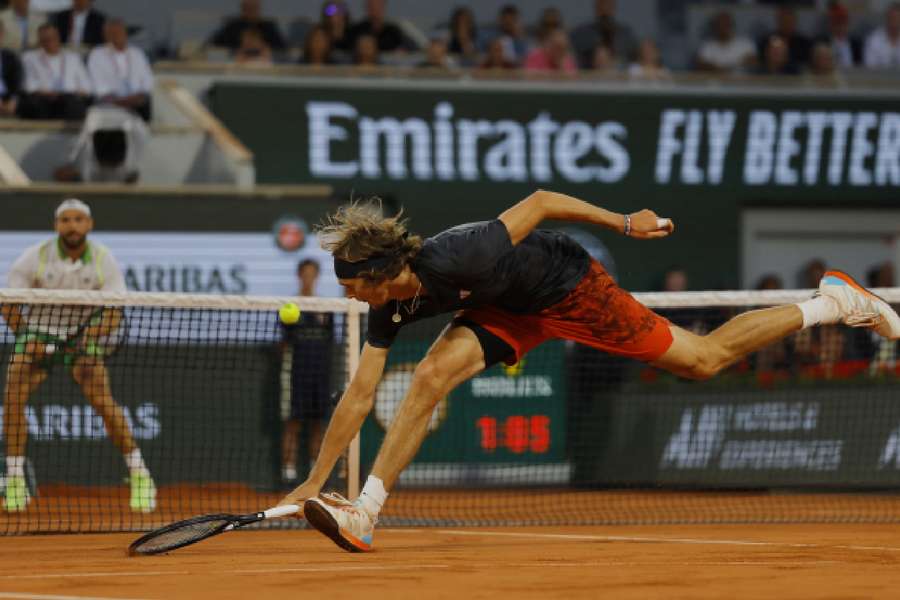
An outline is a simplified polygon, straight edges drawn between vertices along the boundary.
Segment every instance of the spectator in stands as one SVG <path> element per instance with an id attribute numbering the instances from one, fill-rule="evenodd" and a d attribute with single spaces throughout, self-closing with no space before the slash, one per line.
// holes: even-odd
<path id="1" fill-rule="evenodd" d="M 449 69 L 455 66 L 448 55 L 447 42 L 441 37 L 433 37 L 426 50 L 426 59 L 417 65 L 421 68 L 440 69 Z"/>
<path id="2" fill-rule="evenodd" d="M 262 13 L 261 0 L 240 0 L 240 15 L 228 19 L 219 30 L 214 33 L 209 41 L 211 45 L 227 48 L 235 52 L 240 48 L 242 39 L 241 35 L 244 30 L 252 28 L 258 30 L 268 47 L 274 50 L 281 51 L 286 48 L 286 43 L 278 26 L 273 20 L 263 18 Z"/>
<path id="3" fill-rule="evenodd" d="M 537 46 L 543 44 L 549 34 L 556 29 L 565 29 L 561 12 L 558 8 L 552 6 L 544 9 L 542 13 L 535 31 L 534 36 Z"/>
<path id="4" fill-rule="evenodd" d="M 247 28 L 242 31 L 240 35 L 240 44 L 234 53 L 234 61 L 239 64 L 248 65 L 270 65 L 273 63 L 272 54 L 272 50 L 266 42 L 260 30 L 255 28 Z"/>
<path id="5" fill-rule="evenodd" d="M 647 39 L 642 41 L 639 47 L 638 52 L 637 60 L 629 66 L 628 73 L 630 78 L 634 79 L 652 81 L 666 80 L 671 78 L 671 73 L 662 63 L 659 50 L 653 40 Z"/>
<path id="6" fill-rule="evenodd" d="M 596 46 L 601 45 L 606 47 L 617 63 L 622 64 L 627 64 L 635 54 L 637 46 L 636 39 L 630 27 L 616 20 L 616 0 L 594 0 L 595 18 L 593 22 L 585 23 L 575 28 L 572 33 L 573 44 L 581 65 L 587 68 L 592 66 Z"/>
<path id="7" fill-rule="evenodd" d="M 357 38 L 354 55 L 354 65 L 361 67 L 372 67 L 380 64 L 379 50 L 377 40 L 374 35 L 362 35 Z"/>
<path id="8" fill-rule="evenodd" d="M 137 113 L 147 122 L 151 117 L 151 97 L 154 86 L 154 77 L 149 63 L 143 51 L 129 44 L 127 27 L 122 19 L 114 18 L 106 21 L 104 29 L 106 43 L 92 50 L 88 58 L 87 64 L 97 98 L 99 102 L 113 104 Z"/>
<path id="9" fill-rule="evenodd" d="M 720 11 L 714 18 L 712 23 L 713 39 L 707 39 L 701 46 L 697 55 L 697 66 L 699 70 L 724 73 L 735 72 L 755 67 L 757 63 L 755 46 L 749 38 L 735 34 L 735 25 L 731 14 L 726 11 Z"/>
<path id="10" fill-rule="evenodd" d="M 596 72 L 609 74 L 617 72 L 617 63 L 612 53 L 608 47 L 602 44 L 598 44 L 595 48 L 592 56 L 591 65 L 591 69 Z"/>
<path id="11" fill-rule="evenodd" d="M 331 47 L 335 50 L 349 54 L 354 49 L 353 42 L 349 34 L 349 12 L 343 0 L 330 0 L 323 3 L 320 20 L 320 24 L 329 35 L 331 42 Z"/>
<path id="12" fill-rule="evenodd" d="M 5 33 L 2 20 L 0 23 L 0 116 L 15 116 L 19 95 L 21 91 L 24 77 L 23 67 L 17 54 L 11 50 L 2 47 Z"/>
<path id="13" fill-rule="evenodd" d="M 795 64 L 790 62 L 790 56 L 788 46 L 784 39 L 777 35 L 771 35 L 768 39 L 764 52 L 763 61 L 761 65 L 757 70 L 757 74 L 766 75 L 795 75 L 799 72 Z"/>
<path id="14" fill-rule="evenodd" d="M 784 288 L 782 280 L 778 275 L 770 273 L 762 276 L 758 281 L 755 289 L 760 290 L 779 290 Z"/>
<path id="15" fill-rule="evenodd" d="M 320 66 L 333 64 L 332 49 L 332 41 L 326 29 L 321 25 L 315 25 L 309 32 L 306 37 L 303 54 L 301 58 L 301 63 L 308 65 L 316 65 Z"/>
<path id="16" fill-rule="evenodd" d="M 832 52 L 832 48 L 828 45 L 822 42 L 814 44 L 812 51 L 810 65 L 810 73 L 817 77 L 835 77 L 837 74 L 834 56 Z"/>
<path id="17" fill-rule="evenodd" d="M 797 73 L 808 64 L 810 58 L 811 44 L 809 38 L 797 32 L 797 17 L 796 12 L 792 6 L 785 4 L 779 6 L 776 11 L 776 28 L 774 32 L 760 40 L 759 48 L 761 57 L 765 63 L 771 44 L 771 38 L 775 36 L 780 37 L 787 49 L 787 71 L 791 73 Z"/>
<path id="18" fill-rule="evenodd" d="M 57 181 L 68 182 L 95 182 L 136 183 L 139 178 L 139 170 L 144 152 L 149 141 L 150 133 L 146 125 L 139 115 L 128 109 L 113 105 L 102 105 L 90 108 L 79 136 L 69 157 L 69 162 L 55 170 L 54 177 Z"/>
<path id="19" fill-rule="evenodd" d="M 859 39 L 849 35 L 849 14 L 847 8 L 839 2 L 834 2 L 828 10 L 828 33 L 817 40 L 818 43 L 823 43 L 829 46 L 837 67 L 841 69 L 851 68 L 862 63 L 862 45 Z"/>
<path id="20" fill-rule="evenodd" d="M 492 71 L 513 70 L 519 68 L 516 63 L 506 57 L 505 53 L 503 40 L 500 38 L 494 38 L 488 45 L 483 59 L 478 68 L 484 71 Z"/>
<path id="21" fill-rule="evenodd" d="M 527 56 L 524 63 L 524 67 L 527 71 L 538 72 L 553 72 L 574 75 L 577 71 L 577 64 L 571 52 L 568 36 L 563 30 L 559 29 L 547 35 L 545 43 L 541 47 L 533 49 Z"/>
<path id="22" fill-rule="evenodd" d="M 761 349 L 749 358 L 754 367 L 757 374 L 770 377 L 774 371 L 787 369 L 790 365 L 788 340 L 784 339 Z M 755 290 L 778 290 L 783 289 L 783 282 L 778 275 L 770 273 L 762 276 L 757 283 Z"/>
<path id="23" fill-rule="evenodd" d="M 22 118 L 33 119 L 56 119 L 83 120 L 93 92 L 92 82 L 80 56 L 76 52 L 62 48 L 57 28 L 49 23 L 41 26 L 38 30 L 40 48 L 24 52 L 23 59 L 25 78 L 24 93 L 20 98 L 17 111 Z"/>
<path id="24" fill-rule="evenodd" d="M 47 19 L 47 14 L 30 9 L 30 0 L 11 0 L 8 8 L 0 12 L 0 19 L 3 23 L 6 33 L 4 47 L 18 52 L 36 47 L 39 42 L 38 29 Z"/>
<path id="25" fill-rule="evenodd" d="M 490 40 L 500 38 L 504 47 L 504 53 L 507 59 L 520 65 L 528 52 L 528 44 L 518 9 L 513 3 L 502 6 L 498 14 L 497 24 L 486 31 L 485 36 Z"/>
<path id="26" fill-rule="evenodd" d="M 366 0 L 367 17 L 350 28 L 349 35 L 355 48 L 361 36 L 371 35 L 375 38 L 378 50 L 382 52 L 389 52 L 401 50 L 417 50 L 416 45 L 406 37 L 400 27 L 394 23 L 386 19 L 386 0 Z"/>
<path id="27" fill-rule="evenodd" d="M 900 68 L 900 3 L 895 2 L 890 5 L 886 12 L 885 24 L 871 33 L 866 40 L 864 54 L 864 63 L 867 68 L 874 69 L 895 69 Z"/>
<path id="28" fill-rule="evenodd" d="M 52 14 L 49 21 L 55 25 L 59 31 L 61 42 L 76 48 L 86 46 L 92 47 L 105 43 L 104 27 L 106 19 L 105 15 L 93 8 L 93 0 L 72 0 L 72 8 Z"/>
<path id="29" fill-rule="evenodd" d="M 798 287 L 802 289 L 817 289 L 820 281 L 827 269 L 826 264 L 821 258 L 813 258 L 804 265 L 798 274 L 797 279 Z"/>
<path id="30" fill-rule="evenodd" d="M 458 7 L 453 12 L 450 22 L 448 52 L 457 56 L 460 63 L 465 66 L 470 66 L 476 64 L 479 55 L 478 46 L 478 34 L 473 12 L 467 7 Z"/>
<path id="31" fill-rule="evenodd" d="M 295 484 L 298 478 L 297 461 L 299 435 L 301 426 L 307 428 L 309 446 L 307 455 L 311 464 L 318 454 L 324 431 L 324 421 L 328 416 L 331 406 L 331 363 L 334 332 L 333 316 L 329 313 L 304 311 L 299 322 L 293 325 L 283 325 L 283 348 L 290 360 L 290 411 L 285 421 L 282 436 L 282 479 L 289 484 Z M 305 297 L 315 296 L 320 272 L 319 264 L 313 259 L 305 259 L 298 264 L 297 273 L 300 286 L 299 295 Z"/>

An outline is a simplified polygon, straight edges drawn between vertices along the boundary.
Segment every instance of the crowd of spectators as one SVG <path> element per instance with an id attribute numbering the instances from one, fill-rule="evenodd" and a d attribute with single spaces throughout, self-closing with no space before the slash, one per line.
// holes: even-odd
<path id="1" fill-rule="evenodd" d="M 671 72 L 654 39 L 639 39 L 630 27 L 618 18 L 616 0 L 592 0 L 595 17 L 589 23 L 567 24 L 559 8 L 547 7 L 533 25 L 524 22 L 516 3 L 502 6 L 492 24 L 478 24 L 469 6 L 455 7 L 446 22 L 424 36 L 428 40 L 420 46 L 404 27 L 390 18 L 386 0 L 366 0 L 365 13 L 358 21 L 352 18 L 345 0 L 328 0 L 322 4 L 319 21 L 303 29 L 303 42 L 299 62 L 310 65 L 374 65 L 386 63 L 385 57 L 418 52 L 422 60 L 410 63 L 434 69 L 468 68 L 490 70 L 516 70 L 572 74 L 580 71 L 619 72 L 636 79 L 669 79 Z M 787 2 L 776 8 L 771 29 L 753 38 L 737 31 L 732 13 L 724 9 L 711 19 L 708 37 L 692 50 L 692 69 L 722 74 L 798 74 L 831 75 L 849 68 L 900 69 L 900 2 L 889 5 L 881 24 L 862 39 L 851 34 L 849 10 L 840 0 L 833 0 L 822 17 L 824 29 L 807 36 L 799 30 L 796 10 Z M 269 64 L 279 61 L 288 45 L 275 20 L 263 17 L 261 0 L 240 0 L 240 14 L 227 20 L 208 40 L 208 45 L 226 49 L 236 61 Z"/>
<path id="2" fill-rule="evenodd" d="M 151 116 L 151 95 L 154 79 L 150 64 L 143 51 L 129 44 L 128 28 L 122 19 L 110 19 L 92 7 L 92 0 L 73 0 L 72 8 L 57 13 L 45 14 L 31 10 L 29 0 L 12 0 L 7 8 L 0 13 L 0 114 L 28 119 L 52 119 L 83 120 L 91 105 L 111 105 L 133 112 L 148 122 Z"/>

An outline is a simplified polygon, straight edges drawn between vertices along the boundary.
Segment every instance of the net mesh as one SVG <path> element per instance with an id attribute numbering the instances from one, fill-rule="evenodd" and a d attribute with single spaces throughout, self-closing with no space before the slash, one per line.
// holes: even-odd
<path id="1" fill-rule="evenodd" d="M 540 345 L 515 366 L 496 365 L 461 385 L 435 407 L 423 447 L 392 492 L 381 519 L 387 525 L 517 525 L 528 524 L 900 521 L 900 414 L 897 345 L 861 329 L 831 326 L 799 332 L 741 361 L 707 382 L 686 381 L 642 364 L 558 340 Z M 349 327 L 351 302 L 301 298 L 302 320 L 290 329 L 279 324 L 277 310 L 286 299 L 0 290 L 0 301 L 7 323 L 16 318 L 9 307 L 21 306 L 15 336 L 7 327 L 0 338 L 0 359 L 3 363 L 5 475 L 10 473 L 11 431 L 25 440 L 21 469 L 29 498 L 21 511 L 0 510 L 1 532 L 146 530 L 202 513 L 250 513 L 272 505 L 306 473 L 315 454 L 316 423 L 324 424 L 348 379 L 360 332 L 366 327 Z M 448 320 L 437 318 L 407 325 L 392 348 L 373 409 L 363 426 L 358 457 L 360 473 L 367 473 L 413 376 L 413 369 Z M 681 327 L 703 335 L 745 310 L 804 300 L 809 292 L 642 294 L 637 297 Z M 156 489 L 155 506 L 147 505 L 147 486 L 136 485 L 125 430 L 140 450 Z M 37 305 L 39 314 L 79 315 L 59 331 L 42 330 L 27 318 Z M 325 489 L 346 492 L 355 462 L 341 460 Z M 889 302 L 900 302 L 900 290 L 878 290 Z M 11 428 L 9 413 L 20 405 L 21 423 Z M 302 526 L 301 520 L 279 519 L 271 526 Z M 59 348 L 49 355 L 40 350 L 50 342 Z M 8 501 L 12 477 L 3 482 Z"/>

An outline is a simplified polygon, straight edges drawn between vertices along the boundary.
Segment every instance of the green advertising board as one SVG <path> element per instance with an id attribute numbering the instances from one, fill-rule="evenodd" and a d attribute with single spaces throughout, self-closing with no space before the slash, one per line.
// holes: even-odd
<path id="1" fill-rule="evenodd" d="M 694 89 L 617 89 L 552 82 L 511 85 L 471 83 L 333 81 L 326 84 L 311 82 L 280 84 L 216 83 L 211 94 L 212 109 L 256 155 L 259 181 L 270 183 L 329 183 L 348 196 L 384 195 L 396 206 L 404 205 L 415 229 L 428 234 L 461 222 L 490 219 L 538 187 L 563 191 L 622 212 L 648 207 L 677 221 L 679 235 L 662 243 L 640 244 L 610 235 L 603 238 L 617 259 L 623 284 L 634 289 L 651 289 L 665 266 L 704 264 L 697 270 L 692 284 L 703 289 L 738 286 L 740 209 L 760 205 L 858 208 L 895 206 L 900 199 L 900 120 L 896 96 L 857 93 Z"/>

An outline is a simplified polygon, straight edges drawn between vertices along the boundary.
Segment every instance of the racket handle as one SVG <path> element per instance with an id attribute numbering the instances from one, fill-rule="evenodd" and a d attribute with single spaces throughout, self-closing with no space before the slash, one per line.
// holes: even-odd
<path id="1" fill-rule="evenodd" d="M 279 506 L 267 510 L 263 512 L 265 519 L 282 517 L 294 514 L 300 512 L 300 506 L 293 504 Z"/>

